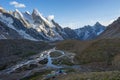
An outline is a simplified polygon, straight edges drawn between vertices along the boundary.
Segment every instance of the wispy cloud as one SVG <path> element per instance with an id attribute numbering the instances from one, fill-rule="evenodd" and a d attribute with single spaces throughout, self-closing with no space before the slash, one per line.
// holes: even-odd
<path id="1" fill-rule="evenodd" d="M 49 15 L 48 18 L 49 20 L 53 20 L 54 19 L 54 15 Z"/>
<path id="2" fill-rule="evenodd" d="M 10 2 L 10 5 L 12 5 L 16 8 L 25 8 L 27 6 L 25 4 L 17 2 L 18 1 L 14 1 Z"/>

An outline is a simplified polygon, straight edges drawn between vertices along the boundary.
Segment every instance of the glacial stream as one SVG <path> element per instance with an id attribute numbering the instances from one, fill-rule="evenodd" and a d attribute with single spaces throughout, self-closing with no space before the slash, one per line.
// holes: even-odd
<path id="1" fill-rule="evenodd" d="M 52 63 L 52 59 L 56 59 L 64 56 L 64 52 L 59 50 L 55 50 L 55 49 L 56 48 L 50 50 L 50 52 L 49 50 L 47 54 L 48 56 L 47 57 L 48 61 L 47 66 L 50 67 L 57 68 L 61 68 L 61 66 L 57 66 L 53 64 Z M 50 53 L 55 51 L 60 52 L 62 55 L 58 57 L 52 58 L 51 59 Z"/>
<path id="2" fill-rule="evenodd" d="M 56 50 L 55 48 L 48 50 L 41 53 L 37 55 L 36 54 L 36 58 L 35 56 L 34 58 L 30 60 L 26 60 L 20 63 L 18 63 L 18 64 L 11 67 L 3 71 L 3 73 L 9 73 L 13 72 L 19 68 L 20 68 L 26 65 L 35 64 L 39 64 L 39 60 L 40 61 L 46 58 L 47 58 L 48 61 L 45 67 L 59 68 L 62 68 L 62 66 L 60 66 L 52 64 L 53 61 L 51 60 L 56 59 L 63 57 L 64 56 L 64 52 L 60 50 Z M 52 52 L 53 52 L 56 51 L 62 54 L 61 55 L 61 56 L 56 57 L 52 58 L 50 54 Z M 1 71 L 0 73 L 1 75 Z"/>

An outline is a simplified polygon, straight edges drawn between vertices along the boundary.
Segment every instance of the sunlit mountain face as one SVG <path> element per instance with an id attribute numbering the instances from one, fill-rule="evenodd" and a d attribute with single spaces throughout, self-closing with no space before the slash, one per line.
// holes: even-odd
<path id="1" fill-rule="evenodd" d="M 1 11 L 1 21 L 0 19 L 1 23 L 1 29 L 2 27 L 1 34 L 1 39 L 27 39 L 35 41 L 56 41 L 69 39 L 86 40 L 94 39 L 101 33 L 105 30 L 105 26 L 101 25 L 98 21 L 94 26 L 84 26 L 83 28 L 73 29 L 67 28 L 63 28 L 57 23 L 52 19 L 49 19 L 43 16 L 42 15 L 37 9 L 34 9 L 32 13 L 32 14 L 27 11 L 23 13 L 16 9 L 15 11 L 10 11 L 12 12 L 6 11 L 6 10 L 2 8 Z M 6 32 L 2 31 L 5 27 L 11 30 L 10 32 L 6 30 Z M 12 34 L 7 34 L 7 33 L 11 33 Z"/>
<path id="2" fill-rule="evenodd" d="M 51 0 L 47 2 L 42 0 L 35 2 L 34 0 L 28 1 L 29 0 L 14 1 L 10 0 L 10 2 L 6 1 L 0 3 L 4 7 L 0 7 L 0 80 L 120 80 L 120 18 L 117 19 L 116 14 L 112 14 L 115 13 L 119 2 L 118 0 L 114 1 L 112 0 L 108 2 L 104 0 L 98 1 L 94 0 L 88 1 L 90 0 L 82 0 L 76 1 L 70 0 Z M 68 23 L 75 24 L 71 27 Z M 82 27 L 78 24 L 83 24 L 84 22 L 84 26 Z M 106 22 L 108 26 L 104 26 Z M 57 17 L 55 19 L 55 13 Z M 49 15 L 47 17 L 43 15 Z M 108 19 L 114 19 L 111 21 Z M 111 9 L 109 11 L 108 7 Z M 88 21 L 89 23 L 91 25 L 88 25 Z M 60 2 L 62 1 L 62 5 Z M 107 5 L 103 3 L 109 4 Z M 9 6 L 5 4 L 9 4 Z M 62 19 L 63 17 L 64 15 L 64 19 Z M 66 25 L 66 27 L 64 26 L 62 25 Z"/>

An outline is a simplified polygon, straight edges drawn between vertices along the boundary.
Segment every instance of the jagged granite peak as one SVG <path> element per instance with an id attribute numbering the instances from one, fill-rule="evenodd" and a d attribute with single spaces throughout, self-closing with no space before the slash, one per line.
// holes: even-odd
<path id="1" fill-rule="evenodd" d="M 94 26 L 102 26 L 100 22 L 96 22 Z"/>
<path id="2" fill-rule="evenodd" d="M 32 15 L 33 13 L 33 15 L 42 16 L 42 14 L 37 10 L 39 9 L 33 9 Z"/>
<path id="3" fill-rule="evenodd" d="M 41 24 L 43 22 L 42 17 L 42 16 L 37 9 L 33 9 L 32 16 L 33 19 L 35 24 Z"/>
<path id="4" fill-rule="evenodd" d="M 66 27 L 65 29 L 64 27 L 64 31 L 67 35 L 69 40 L 70 39 L 80 39 L 81 40 L 77 34 L 76 34 L 75 30 L 72 29 L 68 27 Z"/>
<path id="5" fill-rule="evenodd" d="M 24 12 L 29 15 L 30 15 L 32 14 L 28 11 Z"/>
<path id="6" fill-rule="evenodd" d="M 94 39 L 99 35 L 105 30 L 105 26 L 101 25 L 98 21 L 96 24 L 92 26 L 88 25 L 78 29 L 75 29 L 76 34 L 78 35 L 79 39 L 84 40 L 89 40 Z"/>
<path id="7" fill-rule="evenodd" d="M 30 12 L 27 11 L 21 14 L 25 17 L 24 18 L 29 25 L 33 24 L 34 23 L 33 18 Z M 28 26 L 31 27 L 33 26 Z"/>
<path id="8" fill-rule="evenodd" d="M 15 9 L 14 13 L 13 11 L 13 16 L 20 20 L 25 26 L 26 27 L 30 26 L 29 25 L 29 24 L 25 19 L 22 13 L 23 12 L 21 12 L 17 9 Z"/>
<path id="9" fill-rule="evenodd" d="M 16 14 L 17 13 L 22 17 L 23 17 L 22 13 L 17 9 L 15 9 Z"/>
<path id="10" fill-rule="evenodd" d="M 51 20 L 51 21 L 55 27 L 54 28 L 55 31 L 59 33 L 59 36 L 60 34 L 63 38 L 64 39 L 68 39 L 69 37 L 65 31 L 64 32 L 64 28 L 63 28 L 57 23 L 53 20 Z"/>
<path id="11" fill-rule="evenodd" d="M 21 36 L 18 36 L 18 37 L 22 37 L 21 39 L 23 38 L 23 39 L 30 39 L 30 40 L 35 40 L 35 39 L 33 39 L 33 37 L 26 33 L 26 31 L 27 29 L 25 28 L 25 26 L 20 22 L 20 20 L 14 17 L 15 17 L 8 13 L 2 13 L 2 14 L 0 14 L 0 24 L 1 24 L 1 27 L 4 27 L 2 28 L 2 32 L 4 29 L 6 29 L 6 33 L 10 35 L 8 35 L 7 39 L 9 39 L 9 37 L 12 37 L 10 39 L 17 39 L 17 37 L 15 37 L 16 34 L 17 34 Z M 8 32 L 11 31 L 10 33 Z M 7 29 L 8 28 L 8 29 Z M 15 33 L 15 34 L 14 33 Z M 14 36 L 14 37 L 13 37 Z"/>
<path id="12" fill-rule="evenodd" d="M 89 26 L 85 26 L 82 28 L 74 29 L 66 28 L 62 28 L 59 24 L 54 21 L 54 19 L 50 20 L 49 20 L 45 17 L 36 9 L 33 10 L 32 14 L 27 11 L 23 13 L 16 9 L 16 10 L 12 12 L 12 10 L 9 14 L 9 12 L 4 12 L 6 13 L 1 12 L 0 17 L 1 24 L 4 23 L 3 27 L 7 26 L 9 28 L 14 30 L 10 30 L 17 34 L 23 39 L 26 39 L 38 41 L 44 40 L 45 41 L 57 41 L 61 40 L 72 39 L 87 40 L 96 38 L 96 36 L 97 36 L 105 29 L 104 26 L 100 25 L 100 23 L 97 23 L 93 26 L 87 25 Z M 6 36 L 7 35 L 0 34 L 2 36 L 0 36 L 1 38 L 5 38 Z M 12 35 L 8 35 L 13 37 L 11 38 L 17 38 L 15 37 L 11 36 L 13 35 L 14 34 L 10 34 Z M 5 28 L 1 28 L 3 29 Z M 2 31 L 1 33 L 3 33 Z M 11 31 L 10 33 L 12 33 Z"/>
<path id="13" fill-rule="evenodd" d="M 37 9 L 33 9 L 32 16 L 35 21 L 35 23 L 39 24 L 40 22 L 40 24 L 43 23 L 46 25 L 50 27 L 55 27 L 52 22 L 46 19 Z"/>

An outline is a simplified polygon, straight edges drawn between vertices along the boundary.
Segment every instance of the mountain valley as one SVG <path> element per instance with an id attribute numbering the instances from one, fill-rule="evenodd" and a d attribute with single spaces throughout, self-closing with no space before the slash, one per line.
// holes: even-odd
<path id="1" fill-rule="evenodd" d="M 119 18 L 112 23 L 107 26 L 102 25 L 98 22 L 96 22 L 93 26 L 87 25 L 81 28 L 76 29 L 72 29 L 68 27 L 62 28 L 54 19 L 50 19 L 46 17 L 43 16 L 37 9 L 33 9 L 32 14 L 28 11 L 24 12 L 21 12 L 17 9 L 13 11 L 8 11 L 1 7 L 0 10 L 0 80 L 120 80 L 120 18 Z"/>

